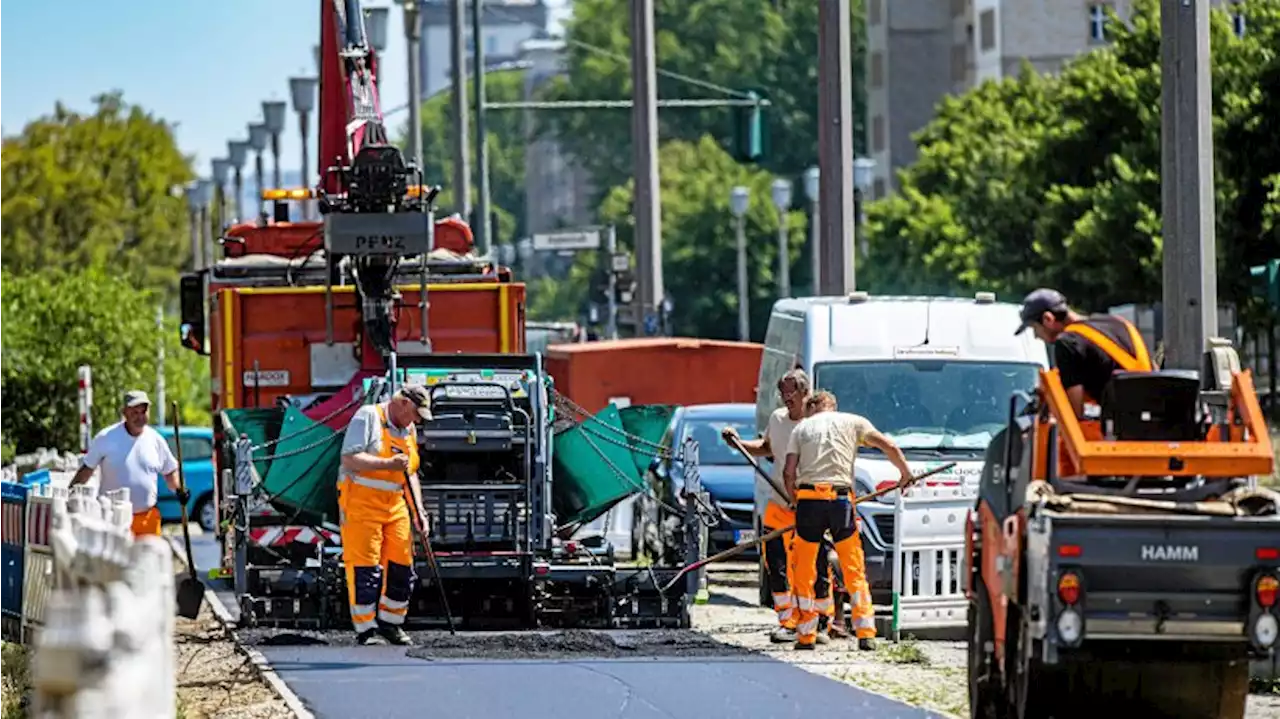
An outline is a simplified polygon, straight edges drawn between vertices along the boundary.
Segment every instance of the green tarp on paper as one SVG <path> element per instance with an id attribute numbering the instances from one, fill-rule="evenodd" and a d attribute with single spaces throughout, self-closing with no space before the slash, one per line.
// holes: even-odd
<path id="1" fill-rule="evenodd" d="M 278 436 L 284 412 L 275 408 L 224 409 L 222 416 L 227 428 L 227 437 L 247 436 L 253 446 L 260 446 Z M 254 465 L 259 477 L 265 476 L 270 461 L 255 455 Z M 265 453 L 256 453 L 261 455 L 265 457 Z"/>
<path id="2" fill-rule="evenodd" d="M 254 466 L 264 492 L 271 497 L 275 509 L 295 517 L 298 524 L 334 523 L 338 521 L 336 499 L 336 479 L 339 464 L 342 432 L 338 432 L 307 417 L 297 408 L 291 406 L 286 409 L 233 409 L 222 412 L 230 435 L 247 435 L 255 447 L 283 436 L 285 440 L 254 453 Z"/>
<path id="3" fill-rule="evenodd" d="M 619 502 L 645 490 L 645 474 L 651 460 L 656 454 L 649 445 L 657 445 L 675 408 L 653 407 L 633 407 L 620 411 L 611 404 L 593 417 L 556 435 L 554 440 L 553 503 L 557 524 L 563 526 L 590 522 L 602 515 Z M 643 441 L 636 442 L 628 436 L 634 435 Z"/>

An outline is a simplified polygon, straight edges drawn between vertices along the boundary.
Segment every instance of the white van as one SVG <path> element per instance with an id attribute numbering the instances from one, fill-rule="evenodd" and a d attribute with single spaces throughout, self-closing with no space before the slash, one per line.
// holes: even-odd
<path id="1" fill-rule="evenodd" d="M 858 291 L 845 297 L 782 299 L 775 303 L 766 333 L 757 393 L 756 425 L 762 433 L 771 413 L 782 404 L 775 385 L 786 372 L 798 366 L 808 372 L 815 389 L 835 393 L 840 410 L 863 415 L 903 449 L 913 470 L 920 472 L 954 460 L 958 467 L 928 479 L 929 484 L 959 484 L 976 497 L 985 449 L 994 435 L 1007 425 L 1011 394 L 1035 389 L 1039 369 L 1049 367 L 1048 348 L 1029 331 L 1017 335 L 1020 305 L 996 302 L 994 293 L 981 292 L 972 298 L 905 296 L 874 296 Z M 890 555 L 893 545 L 895 492 L 859 506 L 868 574 L 876 604 L 889 604 L 892 583 Z M 898 473 L 877 449 L 862 448 L 855 466 L 858 495 L 898 480 Z M 757 532 L 771 490 L 757 477 L 755 511 Z M 768 600 L 761 571 L 761 599 Z"/>

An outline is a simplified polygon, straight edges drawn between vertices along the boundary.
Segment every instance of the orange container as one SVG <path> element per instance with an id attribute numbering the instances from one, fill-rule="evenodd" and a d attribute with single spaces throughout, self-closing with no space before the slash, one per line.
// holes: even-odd
<path id="1" fill-rule="evenodd" d="M 659 404 L 754 403 L 763 346 L 759 344 L 686 338 L 636 338 L 622 340 L 551 345 L 546 351 L 546 369 L 554 379 L 557 390 L 592 413 L 596 413 L 614 400 L 632 405 Z"/>

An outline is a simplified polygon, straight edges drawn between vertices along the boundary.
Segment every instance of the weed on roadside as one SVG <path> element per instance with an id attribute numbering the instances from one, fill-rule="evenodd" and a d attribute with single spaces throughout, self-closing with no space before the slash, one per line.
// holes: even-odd
<path id="1" fill-rule="evenodd" d="M 913 636 L 898 642 L 882 642 L 877 648 L 877 656 L 884 661 L 895 664 L 914 664 L 926 666 L 930 665 L 930 659 Z"/>

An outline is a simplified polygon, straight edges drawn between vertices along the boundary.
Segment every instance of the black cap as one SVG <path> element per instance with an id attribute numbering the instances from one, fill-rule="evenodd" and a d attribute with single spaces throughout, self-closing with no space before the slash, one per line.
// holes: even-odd
<path id="1" fill-rule="evenodd" d="M 1030 324 L 1039 321 L 1045 312 L 1066 311 L 1068 307 L 1066 298 L 1058 291 L 1047 288 L 1041 288 L 1033 291 L 1024 298 L 1020 314 L 1021 323 L 1014 335 L 1020 334 L 1027 329 Z"/>
<path id="2" fill-rule="evenodd" d="M 432 415 L 430 405 L 430 397 L 427 389 L 420 385 L 403 385 L 399 391 L 400 395 L 411 402 L 417 409 L 419 418 L 423 420 L 432 420 Z"/>

